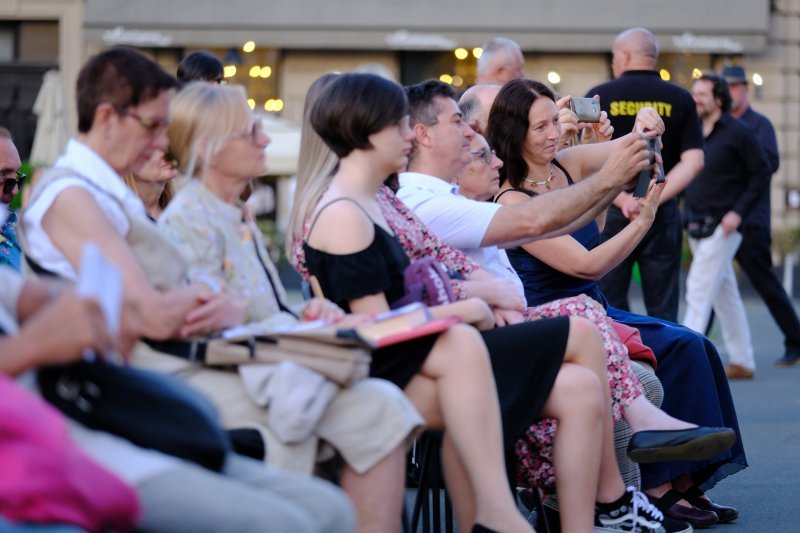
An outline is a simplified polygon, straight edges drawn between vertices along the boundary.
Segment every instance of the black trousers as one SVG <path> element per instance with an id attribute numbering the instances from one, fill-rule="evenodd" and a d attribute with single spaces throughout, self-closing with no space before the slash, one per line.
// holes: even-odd
<path id="1" fill-rule="evenodd" d="M 800 322 L 789 297 L 774 272 L 770 248 L 771 238 L 769 227 L 759 225 L 746 227 L 742 229 L 743 240 L 735 257 L 741 268 L 747 275 L 751 283 L 767 306 L 773 318 L 783 333 L 786 350 L 800 350 Z"/>
<path id="2" fill-rule="evenodd" d="M 641 275 L 643 296 L 648 315 L 678 323 L 679 284 L 682 238 L 682 225 L 677 201 L 672 199 L 659 208 L 655 221 L 643 240 L 624 261 L 600 280 L 600 288 L 611 306 L 630 312 L 628 296 L 634 262 L 638 262 Z M 621 231 L 629 222 L 616 207 L 610 206 L 608 212 L 606 225 L 602 234 L 602 240 L 606 241 Z"/>

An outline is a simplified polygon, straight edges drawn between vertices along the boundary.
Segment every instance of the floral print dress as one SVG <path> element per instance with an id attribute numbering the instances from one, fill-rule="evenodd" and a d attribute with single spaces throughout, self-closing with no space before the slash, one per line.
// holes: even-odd
<path id="1" fill-rule="evenodd" d="M 602 306 L 588 296 L 580 295 L 575 297 L 558 300 L 539 306 L 529 308 L 524 312 L 525 320 L 530 321 L 561 316 L 579 316 L 591 320 L 597 327 L 601 334 L 607 354 L 607 370 L 612 398 L 612 414 L 614 422 L 619 421 L 629 403 L 643 394 L 642 385 L 633 373 L 626 347 L 620 340 Z M 464 280 L 481 267 L 462 252 L 440 241 L 388 187 L 383 186 L 377 194 L 377 199 L 386 220 L 394 232 L 412 262 L 423 257 L 432 257 L 446 266 L 453 275 L 462 278 L 452 280 L 455 293 L 462 299 L 467 297 Z M 555 474 L 552 464 L 552 446 L 558 423 L 553 418 L 544 418 L 532 426 L 516 444 L 517 468 L 517 486 L 538 488 L 551 492 L 555 489 Z M 308 232 L 308 222 L 301 238 L 293 241 L 291 260 L 297 270 L 304 278 L 308 279 L 302 244 Z"/>

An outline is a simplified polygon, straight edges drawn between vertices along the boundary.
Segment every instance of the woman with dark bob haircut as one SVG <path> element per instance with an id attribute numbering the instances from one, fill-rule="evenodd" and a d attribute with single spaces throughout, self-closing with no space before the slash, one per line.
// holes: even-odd
<path id="1" fill-rule="evenodd" d="M 353 150 L 373 148 L 368 137 L 393 124 L 398 125 L 409 114 L 407 101 L 403 89 L 395 83 L 375 75 L 361 74 L 355 74 L 340 77 L 330 85 L 324 97 L 319 99 L 320 104 L 312 108 L 310 118 L 313 128 L 321 136 L 340 160 L 349 155 Z M 385 94 L 380 100 L 375 96 L 381 93 Z M 359 103 L 358 109 L 354 109 L 354 101 Z"/>
<path id="2" fill-rule="evenodd" d="M 672 461 L 641 466 L 643 487 L 666 513 L 703 527 L 712 522 L 734 520 L 737 515 L 736 509 L 715 505 L 702 494 L 721 479 L 747 466 L 737 419 L 727 380 L 715 345 L 704 336 L 672 322 L 636 314 L 610 307 L 598 287 L 598 280 L 623 260 L 637 246 L 653 222 L 663 184 L 651 184 L 648 194 L 640 200 L 640 213 L 621 233 L 601 244 L 599 234 L 604 220 L 594 221 L 568 235 L 538 241 L 507 250 L 510 261 L 522 279 L 528 306 L 535 306 L 557 299 L 586 294 L 604 305 L 611 319 L 639 330 L 644 344 L 652 349 L 658 361 L 656 371 L 665 391 L 662 410 L 675 418 L 703 426 L 732 428 L 736 433 L 736 442 L 731 449 L 708 460 L 688 463 Z M 508 206 L 525 201 L 529 196 L 567 187 L 598 170 L 607 157 L 614 142 L 579 146 L 558 151 L 556 145 L 560 132 L 556 106 L 551 94 L 537 93 L 538 85 L 530 80 L 516 80 L 504 85 L 491 108 L 487 131 L 491 144 L 506 164 L 501 171 L 502 188 L 495 201 Z M 682 499 L 684 503 L 676 510 L 674 504 Z"/>
<path id="3" fill-rule="evenodd" d="M 327 298 L 354 313 L 376 313 L 388 310 L 390 304 L 404 295 L 403 272 L 409 261 L 385 220 L 376 201 L 376 193 L 387 176 L 406 166 L 412 138 L 404 91 L 392 82 L 371 74 L 345 74 L 335 80 L 323 91 L 309 116 L 314 129 L 341 160 L 331 179 L 319 182 L 319 188 L 326 189 L 317 206 L 304 247 L 308 269 L 318 280 Z M 443 454 L 444 469 L 462 530 L 532 531 L 530 526 L 517 510 L 505 474 L 499 407 L 487 351 L 477 331 L 469 325 L 457 324 L 444 332 L 375 351 L 370 373 L 400 385 L 430 427 L 444 429 Z M 485 329 L 493 325 L 493 314 L 485 304 L 475 299 L 429 308 L 434 317 L 459 316 L 465 322 Z"/>

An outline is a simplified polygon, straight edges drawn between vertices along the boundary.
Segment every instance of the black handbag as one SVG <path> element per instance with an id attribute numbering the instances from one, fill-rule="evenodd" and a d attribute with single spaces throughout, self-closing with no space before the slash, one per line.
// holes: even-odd
<path id="1" fill-rule="evenodd" d="M 141 447 L 153 449 L 194 462 L 206 468 L 217 471 L 222 469 L 227 454 L 232 448 L 229 437 L 221 426 L 216 409 L 210 401 L 176 377 L 124 366 L 110 364 L 98 361 L 43 368 L 38 371 L 38 384 L 43 397 L 70 418 L 90 428 L 104 431 L 121 437 Z"/>

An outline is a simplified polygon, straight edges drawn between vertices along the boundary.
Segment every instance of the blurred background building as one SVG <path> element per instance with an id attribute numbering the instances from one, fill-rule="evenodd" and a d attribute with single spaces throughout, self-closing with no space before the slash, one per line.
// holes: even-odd
<path id="1" fill-rule="evenodd" d="M 774 228 L 800 228 L 800 0 L 607 0 L 601 3 L 588 0 L 440 0 L 432 3 L 426 0 L 235 0 L 216 1 L 176 0 L 0 0 L 0 123 L 11 126 L 24 158 L 29 155 L 36 122 L 33 107 L 45 70 L 61 68 L 70 130 L 74 129 L 73 86 L 80 64 L 89 55 L 115 43 L 135 46 L 145 51 L 172 73 L 185 53 L 206 48 L 224 62 L 229 81 L 247 86 L 252 107 L 270 116 L 275 126 L 286 134 L 276 145 L 272 174 L 289 175 L 293 172 L 292 150 L 306 89 L 322 72 L 364 69 L 382 72 L 405 84 L 436 76 L 462 90 L 475 81 L 475 64 L 483 43 L 498 35 L 518 41 L 525 54 L 527 76 L 550 83 L 559 93 L 583 95 L 588 88 L 611 77 L 610 50 L 615 34 L 628 27 L 643 26 L 657 34 L 662 50 L 659 66 L 662 76 L 688 88 L 702 69 L 720 70 L 724 64 L 742 64 L 750 77 L 752 106 L 770 118 L 777 130 L 782 162 L 772 186 Z"/>

